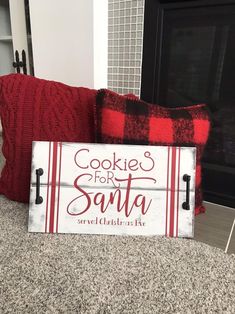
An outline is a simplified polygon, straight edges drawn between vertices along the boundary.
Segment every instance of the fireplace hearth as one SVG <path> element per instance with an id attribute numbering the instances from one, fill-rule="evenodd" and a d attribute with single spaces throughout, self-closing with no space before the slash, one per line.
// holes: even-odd
<path id="1" fill-rule="evenodd" d="M 141 96 L 143 100 L 169 107 L 186 106 L 198 103 L 207 103 L 211 114 L 212 127 L 210 137 L 203 158 L 203 184 L 205 200 L 228 206 L 235 207 L 235 89 L 234 85 L 235 79 L 235 1 L 230 0 L 169 1 L 146 0 L 145 13 L 144 41 Z"/>

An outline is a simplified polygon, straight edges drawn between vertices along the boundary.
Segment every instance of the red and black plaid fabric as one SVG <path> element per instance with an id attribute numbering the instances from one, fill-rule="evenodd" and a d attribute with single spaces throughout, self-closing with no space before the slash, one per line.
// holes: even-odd
<path id="1" fill-rule="evenodd" d="M 205 211 L 205 209 L 202 204 L 201 177 L 201 159 L 205 145 L 207 141 L 210 127 L 210 123 L 209 114 L 206 105 L 201 104 L 188 107 L 167 108 L 156 105 L 149 104 L 138 99 L 129 98 L 108 90 L 103 89 L 98 91 L 96 103 L 96 131 L 97 129 L 96 139 L 98 143 L 138 144 L 143 145 L 194 146 L 197 148 L 196 180 L 195 203 L 195 215 Z"/>

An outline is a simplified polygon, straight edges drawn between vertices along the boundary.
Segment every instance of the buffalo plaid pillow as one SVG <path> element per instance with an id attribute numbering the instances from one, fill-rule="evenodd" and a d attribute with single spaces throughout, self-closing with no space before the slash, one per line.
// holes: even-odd
<path id="1" fill-rule="evenodd" d="M 141 100 L 119 95 L 117 93 L 103 89 L 98 91 L 96 103 L 96 141 L 99 143 L 139 144 L 146 145 L 159 145 L 182 146 L 195 146 L 197 150 L 195 205 L 195 215 L 205 211 L 205 209 L 202 204 L 201 177 L 201 159 L 205 145 L 207 141 L 210 127 L 209 115 L 207 110 L 206 105 L 201 104 L 188 107 L 168 108 L 163 107 L 146 103 Z"/>

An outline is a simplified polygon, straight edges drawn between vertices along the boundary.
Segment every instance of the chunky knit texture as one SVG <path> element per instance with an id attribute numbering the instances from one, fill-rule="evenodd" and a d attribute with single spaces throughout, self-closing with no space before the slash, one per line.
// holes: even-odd
<path id="1" fill-rule="evenodd" d="M 12 74 L 0 77 L 0 112 L 3 130 L 3 147 L 2 149 L 6 162 L 1 175 L 0 184 L 0 193 L 15 201 L 25 202 L 29 202 L 29 195 L 31 164 L 32 141 L 54 141 L 77 142 L 94 142 L 94 121 L 93 108 L 95 101 L 96 91 L 80 87 L 71 87 L 61 83 L 39 79 L 34 77 L 20 74 Z"/>
<path id="2" fill-rule="evenodd" d="M 196 105 L 188 107 L 171 108 L 167 108 L 157 105 L 149 104 L 140 100 L 119 95 L 111 91 L 102 89 L 98 91 L 96 105 L 96 124 L 97 136 L 96 141 L 100 143 L 138 144 L 147 145 L 195 146 L 197 148 L 196 161 L 196 180 L 195 203 L 195 215 L 205 211 L 205 209 L 202 204 L 201 175 L 201 159 L 206 142 L 207 142 L 210 126 L 209 114 L 205 105 Z"/>

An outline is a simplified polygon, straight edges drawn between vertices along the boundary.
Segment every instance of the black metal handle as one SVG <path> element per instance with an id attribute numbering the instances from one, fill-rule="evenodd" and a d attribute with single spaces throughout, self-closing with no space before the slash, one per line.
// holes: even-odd
<path id="1" fill-rule="evenodd" d="M 182 208 L 186 210 L 190 210 L 190 206 L 189 201 L 190 203 L 190 184 L 191 176 L 190 176 L 186 174 L 184 174 L 183 179 L 186 183 L 186 201 L 182 203 Z"/>
<path id="2" fill-rule="evenodd" d="M 43 174 L 43 169 L 41 168 L 37 169 L 36 170 L 36 195 L 35 204 L 40 204 L 44 201 L 43 200 L 42 196 L 40 196 L 40 176 L 44 175 Z"/>
<path id="3" fill-rule="evenodd" d="M 26 55 L 25 50 L 22 50 L 22 61 L 23 73 L 26 74 L 27 74 L 27 70 Z"/>
<path id="4" fill-rule="evenodd" d="M 15 61 L 12 63 L 14 68 L 16 68 L 17 73 L 20 73 L 20 69 L 22 66 L 23 70 L 23 73 L 26 74 L 27 74 L 27 70 L 26 55 L 25 50 L 22 50 L 22 61 L 20 61 L 18 49 L 17 51 L 16 49 L 15 54 Z"/>
<path id="5" fill-rule="evenodd" d="M 13 67 L 16 68 L 17 73 L 20 73 L 20 69 L 21 63 L 19 59 L 19 53 L 17 49 L 15 52 L 15 61 L 13 63 Z"/>

